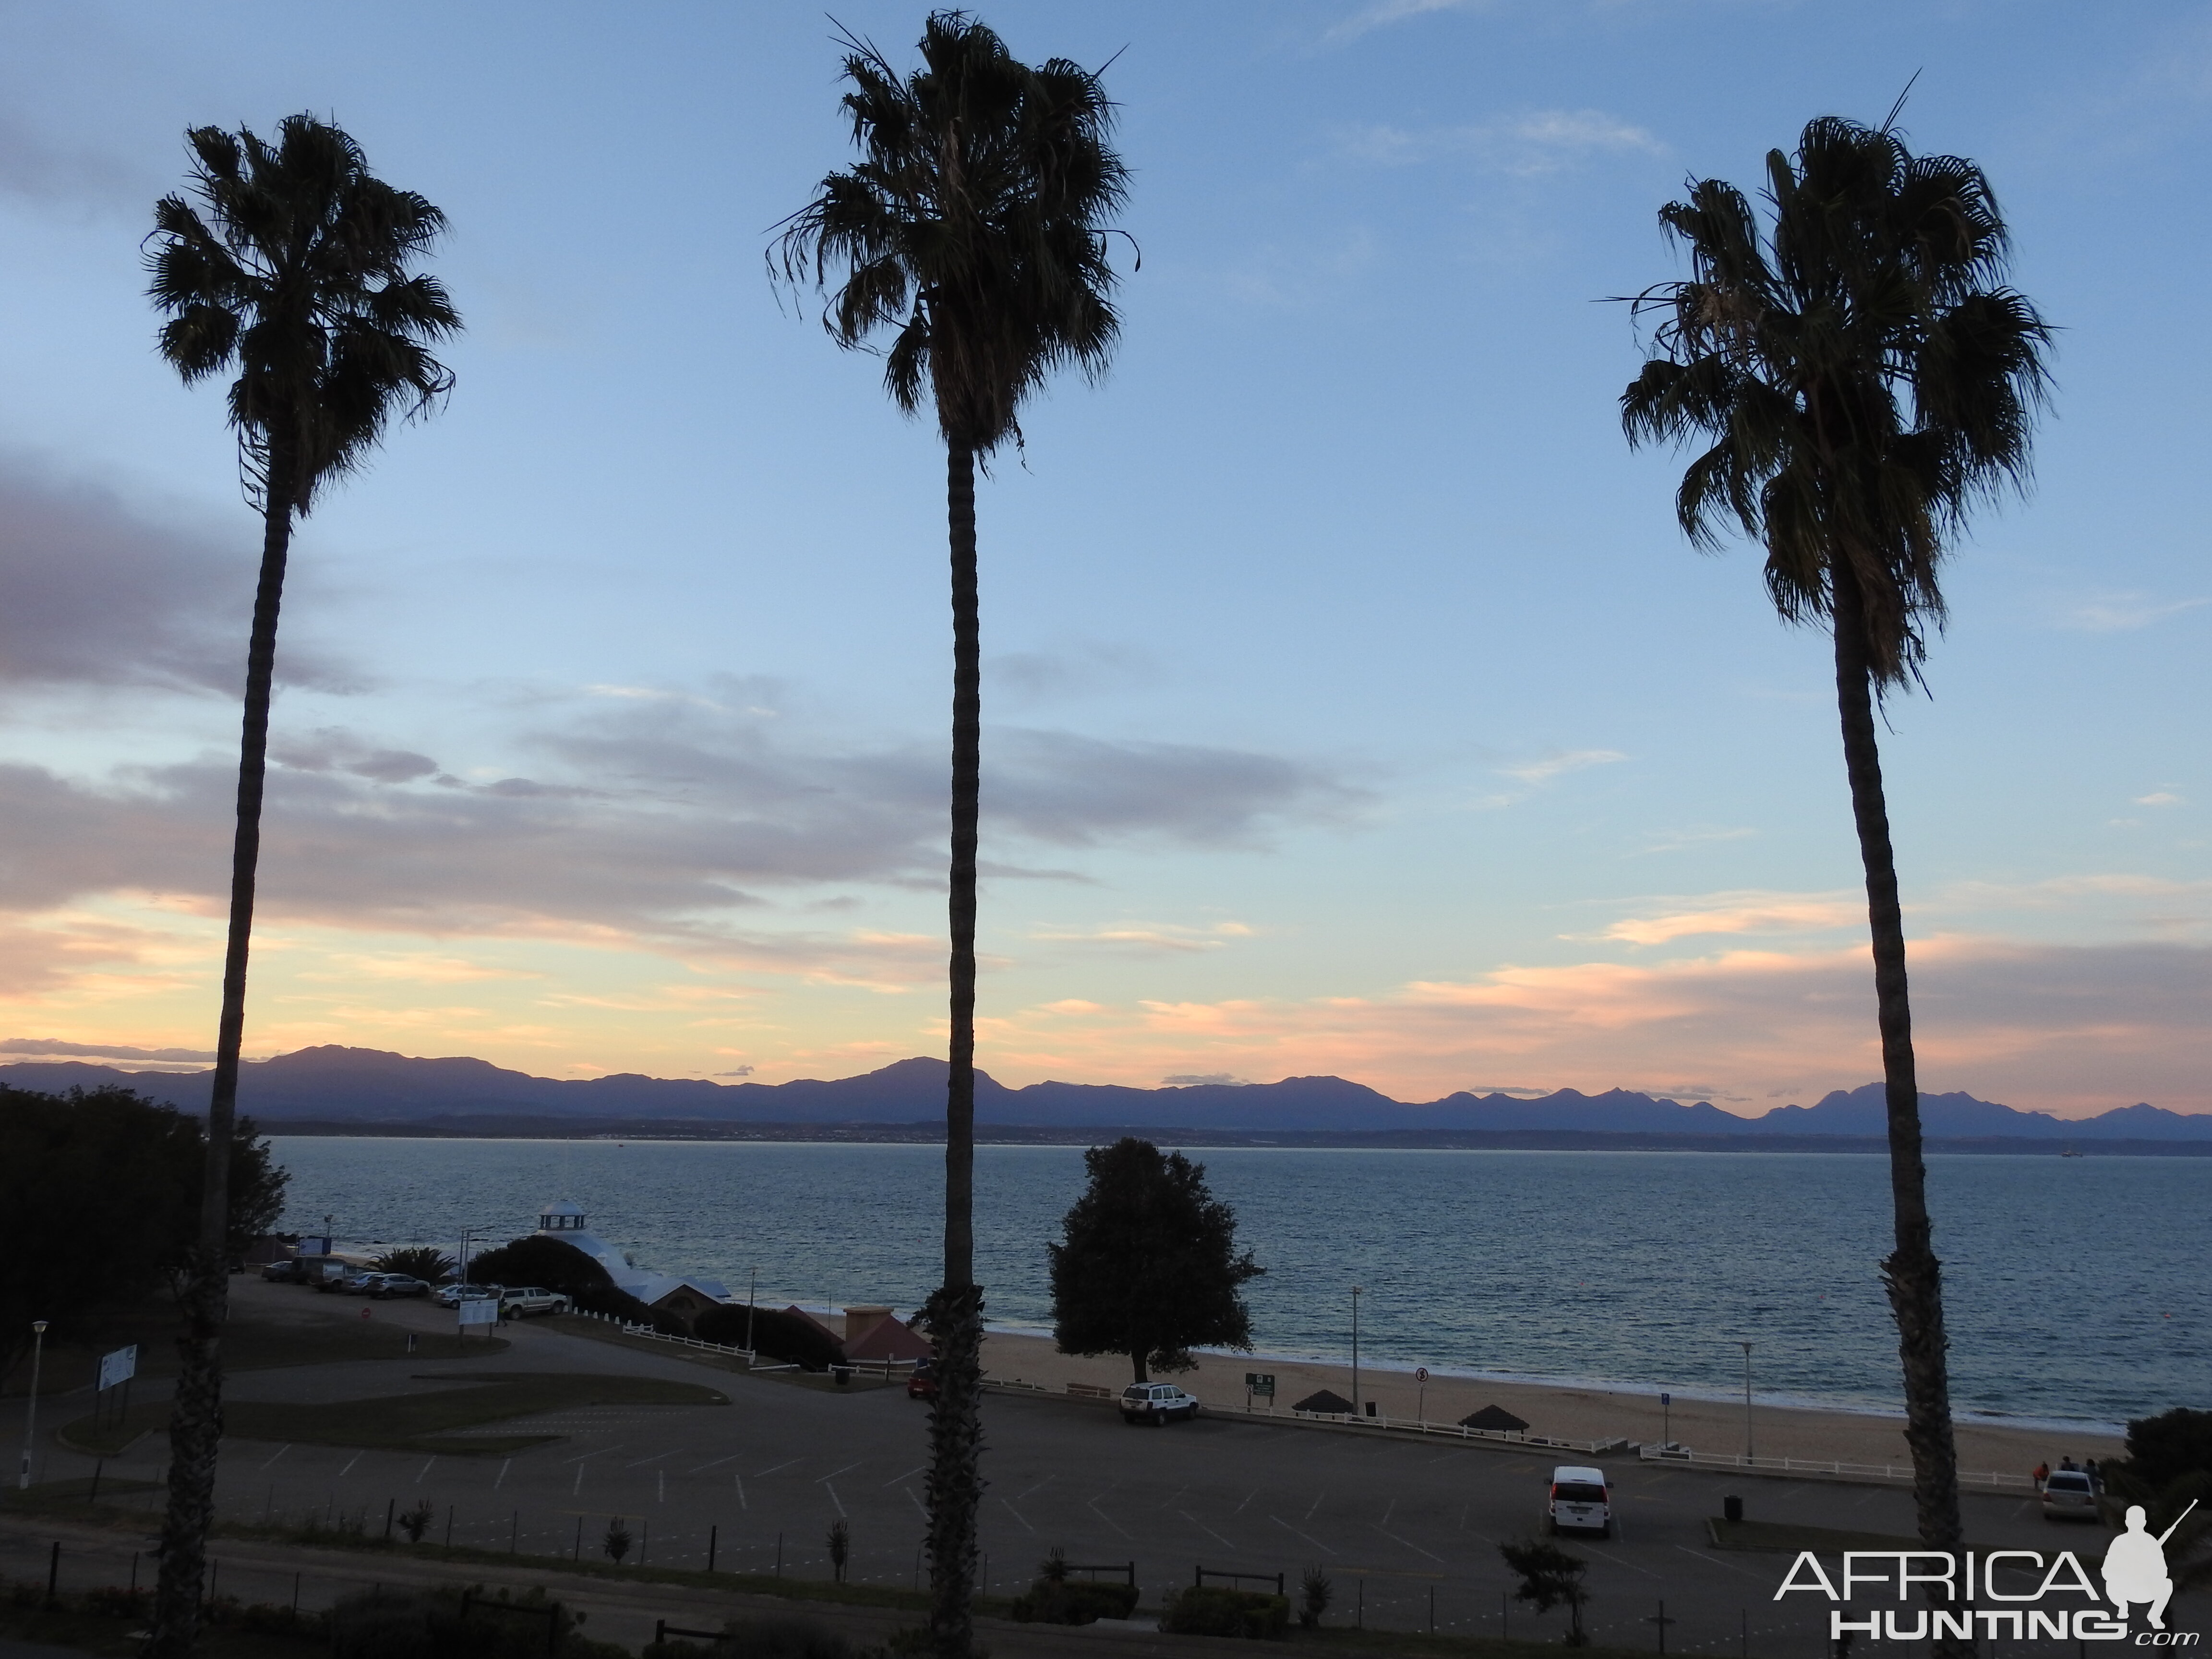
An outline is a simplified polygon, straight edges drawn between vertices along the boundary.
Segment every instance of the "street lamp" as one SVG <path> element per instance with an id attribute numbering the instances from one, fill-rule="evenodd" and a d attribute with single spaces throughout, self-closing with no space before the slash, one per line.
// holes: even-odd
<path id="1" fill-rule="evenodd" d="M 48 1321 L 40 1320 L 33 1322 L 34 1335 L 34 1357 L 30 1392 L 27 1401 L 26 1425 L 18 1488 L 27 1491 L 32 1485 L 33 1456 L 35 1437 L 36 1407 L 40 1389 L 44 1334 L 48 1328 Z"/>
<path id="2" fill-rule="evenodd" d="M 1741 1342 L 1744 1356 L 1744 1379 L 1746 1423 L 1747 1464 L 1755 1462 L 1753 1431 L 1751 1358 L 1753 1345 L 1749 1340 Z"/>
<path id="3" fill-rule="evenodd" d="M 1352 1286 L 1352 1375 L 1355 1416 L 1361 1409 L 1361 1397 L 1359 1383 L 1358 1334 L 1358 1299 L 1363 1291 L 1360 1286 Z"/>

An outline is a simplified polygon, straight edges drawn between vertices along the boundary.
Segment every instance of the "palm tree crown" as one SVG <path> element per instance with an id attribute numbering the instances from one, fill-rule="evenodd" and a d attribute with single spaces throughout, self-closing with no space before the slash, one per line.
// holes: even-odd
<path id="1" fill-rule="evenodd" d="M 359 145 L 343 131 L 304 113 L 283 119 L 273 144 L 246 131 L 197 128 L 187 135 L 195 159 L 192 191 L 207 216 L 177 193 L 156 204 L 149 295 L 170 319 L 159 333 L 159 350 L 189 385 L 236 366 L 228 397 L 229 420 L 240 436 L 250 491 L 258 498 L 269 488 L 272 460 L 287 471 L 285 506 L 304 514 L 322 482 L 354 469 L 377 441 L 396 406 L 419 416 L 452 388 L 453 374 L 427 348 L 459 331 L 461 321 L 438 280 L 409 270 L 446 228 L 445 215 L 416 193 L 396 189 L 370 175 Z"/>
<path id="2" fill-rule="evenodd" d="M 1094 379 L 1104 372 L 1118 330 L 1103 222 L 1127 198 L 1127 170 L 1107 143 L 1115 114 L 1095 73 L 1062 58 L 1032 68 L 1013 58 L 994 31 L 961 11 L 929 16 L 921 46 L 925 66 L 903 81 L 876 47 L 848 34 L 844 74 L 853 85 L 842 101 L 864 159 L 825 178 L 815 199 L 785 222 L 773 256 L 785 280 L 827 287 L 835 267 L 842 280 L 823 321 L 841 346 L 860 347 L 881 329 L 896 331 L 886 355 L 885 386 L 902 410 L 915 413 L 931 398 L 947 444 L 986 455 L 1018 431 L 1018 405 L 1055 369 L 1073 365 Z"/>
<path id="3" fill-rule="evenodd" d="M 1691 254 L 1692 277 L 1647 291 L 1636 304 L 1662 313 L 1653 356 L 1621 398 L 1630 441 L 1712 440 L 1686 471 L 1676 500 L 1681 526 L 1701 546 L 1717 544 L 1717 525 L 1731 517 L 1767 548 L 1766 581 L 1776 607 L 1792 622 L 1833 617 L 1835 568 L 1848 568 L 1863 598 L 1869 670 L 1878 690 L 1916 678 L 1929 623 L 1944 620 L 1938 567 L 1970 504 L 2027 478 L 2033 415 L 2045 396 L 2048 327 L 2026 297 L 2002 283 L 2010 252 L 2007 229 L 1981 168 L 1958 156 L 1913 156 L 1894 129 L 1823 117 L 1805 126 L 1795 161 L 1777 149 L 1767 157 L 1772 228 L 1764 234 L 1750 203 L 1723 180 L 1694 181 L 1687 198 L 1662 209 L 1661 223 Z"/>

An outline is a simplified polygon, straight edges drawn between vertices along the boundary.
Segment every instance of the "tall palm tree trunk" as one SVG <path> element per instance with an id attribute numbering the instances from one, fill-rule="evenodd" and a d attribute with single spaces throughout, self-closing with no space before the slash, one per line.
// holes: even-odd
<path id="1" fill-rule="evenodd" d="M 296 489 L 295 466 L 288 453 L 273 450 L 267 479 L 264 547 L 249 643 L 228 938 L 216 1065 L 212 1079 L 198 1237 L 183 1274 L 184 1328 L 178 1340 L 179 1364 L 171 1411 L 168 1497 L 148 1659 L 184 1659 L 195 1649 L 202 1606 L 206 1540 L 211 1526 L 222 1422 L 220 1338 L 228 1311 L 228 1180 L 241 1050 L 276 635 Z"/>
<path id="2" fill-rule="evenodd" d="M 977 1517 L 980 1504 L 981 1291 L 974 1283 L 973 1206 L 976 883 L 980 798 L 980 621 L 975 507 L 975 458 L 971 448 L 948 446 L 948 508 L 954 632 L 954 678 L 950 899 L 950 1017 L 944 1279 L 931 1314 L 937 1393 L 931 1408 L 928 1540 L 932 1566 L 931 1641 L 940 1659 L 966 1659 L 972 1650 Z"/>
<path id="3" fill-rule="evenodd" d="M 1898 1327 L 1919 1535 L 1930 1548 L 1958 1549 L 1962 1539 L 1955 1449 L 1949 1401 L 1940 1262 L 1934 1252 L 1928 1207 L 1900 902 L 1875 730 L 1863 599 L 1855 573 L 1840 559 L 1833 572 L 1836 678 L 1843 742 L 1867 889 L 1884 1072 L 1896 1249 L 1883 1265 L 1883 1279 Z"/>

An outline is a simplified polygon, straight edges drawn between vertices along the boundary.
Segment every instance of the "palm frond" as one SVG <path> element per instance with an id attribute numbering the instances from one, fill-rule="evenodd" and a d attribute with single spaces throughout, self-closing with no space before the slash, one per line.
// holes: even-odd
<path id="1" fill-rule="evenodd" d="M 1662 228 L 1689 254 L 1692 278 L 1645 290 L 1635 307 L 1659 316 L 1648 361 L 1621 397 L 1624 428 L 1632 444 L 1704 442 L 1677 491 L 1677 517 L 1693 545 L 1711 549 L 1728 519 L 1767 547 L 1766 586 L 1780 615 L 1794 623 L 1830 619 L 1837 573 L 1847 570 L 1863 597 L 1869 656 L 1878 690 L 1915 679 L 1929 635 L 1945 622 L 1941 566 L 1971 502 L 2027 483 L 2034 417 L 2048 397 L 2051 330 L 2029 301 L 2002 283 L 2011 252 L 2006 225 L 1982 169 L 1963 157 L 1912 155 L 1893 121 L 1878 129 L 1826 116 L 1807 124 L 1796 151 L 1767 157 L 1765 225 L 1741 192 L 1722 180 L 1692 180 L 1685 198 L 1661 210 Z"/>

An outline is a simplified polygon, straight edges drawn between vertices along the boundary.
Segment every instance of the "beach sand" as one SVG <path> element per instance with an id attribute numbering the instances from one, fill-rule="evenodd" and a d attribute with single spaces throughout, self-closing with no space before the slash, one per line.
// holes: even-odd
<path id="1" fill-rule="evenodd" d="M 1656 1395 L 1431 1376 L 1424 1390 L 1409 1372 L 1361 1367 L 1360 1393 L 1390 1417 L 1449 1424 L 1493 1402 L 1528 1421 L 1531 1433 L 1580 1440 L 1625 1439 L 1656 1443 L 1662 1440 L 1662 1411 Z M 1757 1455 L 1899 1466 L 1910 1464 L 1902 1418 L 1768 1406 L 1753 1393 L 1752 1430 Z M 1961 1471 L 2027 1474 L 2040 1462 L 2057 1467 L 2063 1456 L 2104 1461 L 2124 1455 L 2120 1439 L 2092 1432 L 1960 1422 L 1955 1431 Z M 1276 1378 L 1275 1408 L 1280 1413 L 1322 1387 L 1351 1397 L 1350 1367 L 1242 1356 L 1200 1356 L 1195 1371 L 1167 1377 L 1209 1404 L 1243 1407 L 1247 1371 L 1273 1372 Z M 1132 1379 L 1126 1360 L 1061 1356 L 1047 1336 L 991 1333 L 982 1355 L 987 1374 L 994 1381 L 1022 1381 L 1062 1392 L 1071 1381 L 1119 1389 Z M 1688 1401 L 1677 1395 L 1668 1417 L 1673 1439 L 1700 1453 L 1733 1455 L 1746 1449 L 1743 1401 Z"/>

